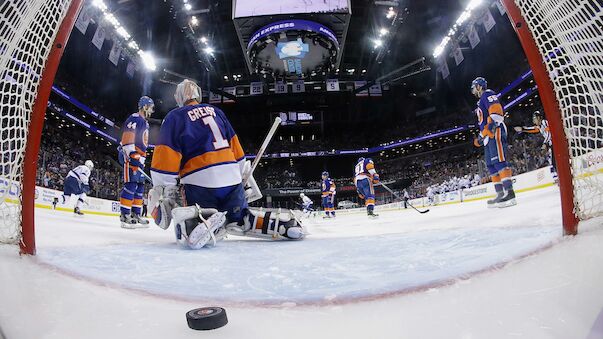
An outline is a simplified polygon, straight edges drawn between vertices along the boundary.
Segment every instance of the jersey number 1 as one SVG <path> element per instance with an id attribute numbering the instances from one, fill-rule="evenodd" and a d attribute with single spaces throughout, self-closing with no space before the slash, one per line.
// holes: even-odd
<path id="1" fill-rule="evenodd" d="M 222 133 L 213 116 L 207 116 L 202 119 L 205 125 L 209 126 L 213 135 L 214 139 L 213 145 L 216 150 L 226 148 L 230 146 L 228 142 L 222 135 Z"/>

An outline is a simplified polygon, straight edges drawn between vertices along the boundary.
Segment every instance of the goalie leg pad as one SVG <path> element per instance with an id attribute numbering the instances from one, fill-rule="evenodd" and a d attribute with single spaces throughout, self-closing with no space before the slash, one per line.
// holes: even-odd
<path id="1" fill-rule="evenodd" d="M 207 245 L 212 239 L 211 244 L 215 245 L 216 241 L 220 240 L 225 236 L 224 226 L 226 223 L 226 214 L 213 209 L 203 209 L 198 206 L 178 207 L 172 210 L 172 215 L 175 226 L 175 233 L 177 242 L 182 246 L 194 249 L 199 249 Z"/>
<path id="2" fill-rule="evenodd" d="M 269 209 L 259 209 L 251 208 L 247 210 L 242 223 L 229 223 L 226 227 L 229 234 L 276 240 L 284 239 L 299 240 L 304 237 L 304 229 L 291 210 Z"/>

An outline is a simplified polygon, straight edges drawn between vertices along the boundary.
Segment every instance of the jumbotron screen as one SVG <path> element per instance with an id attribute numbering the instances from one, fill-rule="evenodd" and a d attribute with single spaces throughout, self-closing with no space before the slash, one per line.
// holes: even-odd
<path id="1" fill-rule="evenodd" d="M 270 1 L 244 0 L 233 0 L 233 18 L 288 14 L 317 13 L 350 13 L 350 7 L 349 0 L 292 0 Z"/>

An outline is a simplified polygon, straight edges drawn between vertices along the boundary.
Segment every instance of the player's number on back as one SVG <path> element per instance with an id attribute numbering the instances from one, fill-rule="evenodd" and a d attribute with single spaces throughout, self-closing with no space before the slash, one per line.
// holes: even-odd
<path id="1" fill-rule="evenodd" d="M 355 168 L 355 174 L 358 175 L 362 173 L 363 173 L 363 163 L 361 162 L 362 163 L 358 163 Z"/>
<path id="2" fill-rule="evenodd" d="M 498 99 L 499 98 L 495 95 L 492 95 L 488 97 L 488 101 L 492 103 L 493 102 L 497 101 Z"/>
<path id="3" fill-rule="evenodd" d="M 213 145 L 216 150 L 229 147 L 230 146 L 228 142 L 222 135 L 222 133 L 213 116 L 207 116 L 202 119 L 205 125 L 209 126 L 210 129 L 213 135 L 214 139 Z"/>
<path id="4" fill-rule="evenodd" d="M 137 125 L 137 123 L 135 122 L 130 122 L 127 124 L 127 128 L 130 129 L 136 129 Z"/>

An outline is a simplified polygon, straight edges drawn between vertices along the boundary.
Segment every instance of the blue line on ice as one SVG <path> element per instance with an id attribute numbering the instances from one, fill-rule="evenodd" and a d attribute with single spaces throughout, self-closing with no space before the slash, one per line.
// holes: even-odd
<path id="1" fill-rule="evenodd" d="M 216 247 L 197 251 L 183 250 L 175 245 L 155 244 L 113 245 L 89 247 L 45 247 L 38 252 L 41 261 L 79 275 L 96 280 L 156 294 L 183 298 L 231 301 L 235 302 L 302 303 L 351 299 L 415 288 L 463 276 L 524 255 L 560 239 L 559 227 L 534 226 L 502 228 L 464 228 L 345 238 L 315 239 L 310 238 L 299 242 L 238 241 L 232 240 L 219 243 Z"/>

